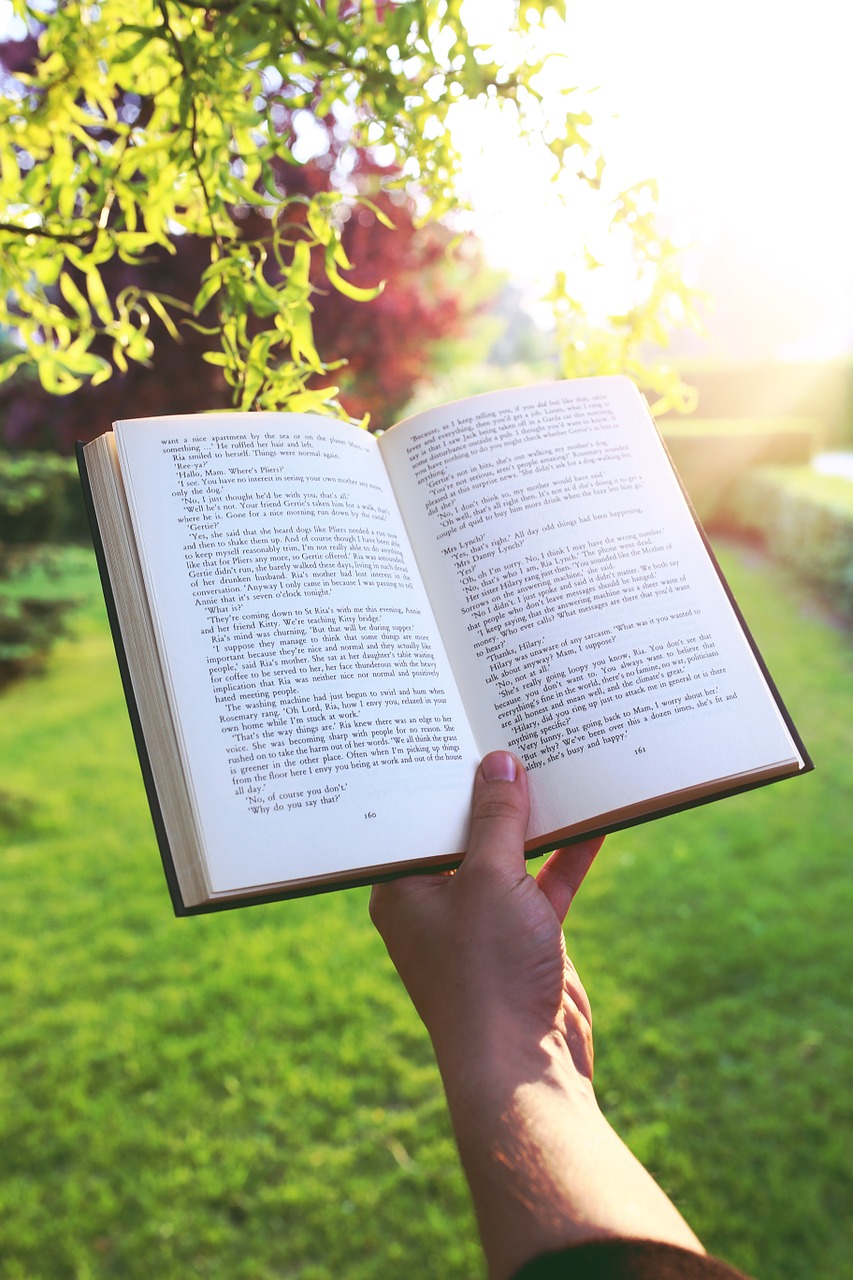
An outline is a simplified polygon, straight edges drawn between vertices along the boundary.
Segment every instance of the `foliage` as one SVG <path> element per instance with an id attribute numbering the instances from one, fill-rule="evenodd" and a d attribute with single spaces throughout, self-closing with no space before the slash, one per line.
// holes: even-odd
<path id="1" fill-rule="evenodd" d="M 76 466 L 69 460 L 41 453 L 9 455 L 0 451 L 0 577 L 4 569 L 3 552 L 13 545 L 56 541 L 69 531 L 71 498 L 79 493 Z"/>
<path id="2" fill-rule="evenodd" d="M 48 657 L 57 639 L 67 633 L 69 615 L 77 603 L 74 597 L 63 594 L 63 579 L 58 567 L 59 554 L 55 548 L 28 545 L 11 547 L 0 542 L 0 690 L 15 680 L 44 671 Z"/>
<path id="3" fill-rule="evenodd" d="M 254 1280 L 276 1276 L 466 1280 L 485 1274 L 430 1045 L 367 918 L 367 892 L 356 891 L 184 921 L 171 918 L 102 607 L 92 603 L 76 625 L 78 642 L 61 645 L 46 677 L 6 691 L 0 716 L 0 976 L 4 1013 L 0 1029 L 0 1272 L 5 1280 L 74 1276 L 131 1280 Z M 596 1011 L 596 1086 L 607 1116 L 670 1191 L 707 1246 L 752 1273 L 782 1280 L 847 1277 L 851 1253 L 849 1112 L 851 912 L 848 819 L 853 798 L 853 683 L 848 640 L 837 630 L 803 617 L 783 575 L 751 572 L 729 554 L 724 562 L 765 655 L 819 766 L 814 774 L 610 837 L 569 917 L 571 949 Z M 100 592 L 89 555 L 89 600 Z"/>
<path id="4" fill-rule="evenodd" d="M 672 328 L 690 327 L 701 330 L 696 295 L 682 277 L 680 248 L 661 233 L 656 223 L 657 184 L 651 179 L 613 195 L 609 236 L 621 246 L 623 258 L 630 262 L 633 275 L 633 298 L 627 309 L 608 313 L 599 324 L 591 327 L 579 282 L 572 283 L 565 272 L 559 272 L 550 298 L 557 323 L 557 338 L 564 377 L 625 373 L 652 395 L 651 409 L 656 413 L 693 411 L 697 404 L 695 391 L 683 381 L 673 367 L 664 363 L 649 365 L 648 350 L 667 347 Z M 586 249 L 581 280 L 601 271 L 604 263 Z"/>
<path id="5" fill-rule="evenodd" d="M 0 689 L 17 679 L 42 672 L 45 668 L 47 657 L 57 639 L 67 632 L 67 617 L 75 602 L 68 598 L 41 598 L 34 595 L 14 577 L 9 581 L 0 580 Z"/>
<path id="6" fill-rule="evenodd" d="M 75 466 L 67 460 L 39 454 L 10 456 L 0 452 L 0 687 L 21 676 L 42 670 L 55 640 L 66 631 L 67 617 L 76 600 L 62 593 L 55 552 L 44 544 L 69 531 L 70 515 L 75 512 L 74 499 L 80 497 Z"/>
<path id="7" fill-rule="evenodd" d="M 204 354 L 238 406 L 341 411 L 328 377 L 339 365 L 340 351 L 327 351 L 319 337 L 315 260 L 321 258 L 328 287 L 345 300 L 364 301 L 380 295 L 379 274 L 354 275 L 344 227 L 366 210 L 383 223 L 392 221 L 381 193 L 408 193 L 423 220 L 440 218 L 454 207 L 455 156 L 449 123 L 455 103 L 497 101 L 517 118 L 519 130 L 545 145 L 557 170 L 593 190 L 600 188 L 604 164 L 586 136 L 591 117 L 564 93 L 562 130 L 542 126 L 542 58 L 528 56 L 523 42 L 507 42 L 508 55 L 471 43 L 463 19 L 463 0 L 139 0 L 130 16 L 122 0 L 50 4 L 43 14 L 25 0 L 12 0 L 29 36 L 5 48 L 7 74 L 0 99 L 0 323 L 16 331 L 24 348 L 0 367 L 4 376 L 33 361 L 46 390 L 63 393 L 151 360 L 158 329 L 175 338 L 190 325 L 200 326 L 215 342 Z M 683 313 L 685 293 L 665 241 L 656 232 L 650 187 L 622 194 L 610 209 L 614 227 L 627 230 L 637 255 L 640 295 L 630 317 L 609 317 L 601 355 L 645 375 L 639 346 L 665 334 L 673 305 Z M 154 255 L 175 255 L 178 237 L 196 237 L 207 255 L 200 282 L 188 303 L 165 287 L 130 281 L 112 297 L 104 276 L 110 262 L 139 267 Z M 326 190 L 294 190 L 293 176 L 311 153 L 318 125 L 338 143 Z M 565 15 L 565 4 L 530 0 L 513 8 L 522 37 Z M 578 310 L 563 287 L 554 297 L 571 311 L 571 333 L 565 340 L 579 372 Z M 365 185 L 354 164 L 359 149 L 388 172 Z"/>
<path id="8" fill-rule="evenodd" d="M 491 284 L 470 238 L 456 241 L 441 223 L 418 227 L 411 198 L 378 190 L 370 207 L 362 206 L 343 222 L 340 241 L 354 263 L 353 284 L 366 286 L 385 275 L 386 287 L 369 306 L 343 296 L 328 283 L 321 255 L 314 253 L 311 268 L 314 342 L 323 362 L 346 352 L 347 365 L 339 371 L 341 404 L 357 420 L 369 414 L 373 428 L 391 425 L 436 357 L 436 343 L 456 339 L 473 311 L 482 305 L 483 282 Z M 199 327 L 181 327 L 181 343 L 171 342 L 163 324 L 153 316 L 149 332 L 157 351 L 157 378 L 138 363 L 98 386 L 87 384 L 59 400 L 30 377 L 23 386 L 17 376 L 0 388 L 0 417 L 7 447 L 71 449 L 76 440 L 90 440 L 120 417 L 208 411 L 227 407 L 232 396 L 221 370 L 205 364 L 206 354 L 216 350 L 215 313 L 210 303 Z M 210 249 L 199 236 L 174 237 L 171 255 L 159 249 L 136 266 L 114 259 L 101 266 L 102 281 L 111 303 L 129 287 L 166 292 L 188 304 L 196 295 Z M 322 165 L 316 161 L 287 171 L 281 179 L 307 196 L 328 188 L 330 159 L 328 153 Z M 353 150 L 354 170 L 362 184 L 378 183 L 391 172 L 375 164 L 365 152 Z M 259 239 L 270 232 L 267 220 L 256 211 L 248 211 L 238 219 L 243 232 Z M 92 343 L 97 354 L 109 354 L 103 337 Z M 277 268 L 269 268 L 268 279 L 275 285 L 281 276 Z M 393 231 L 386 226 L 383 214 L 395 221 Z M 329 153 L 339 146 L 329 134 Z M 318 375 L 310 384 L 329 383 Z"/>
<path id="9" fill-rule="evenodd" d="M 398 163 L 432 216 L 451 205 L 454 158 L 445 120 L 454 100 L 490 94 L 512 103 L 521 115 L 536 98 L 535 67 L 501 66 L 470 44 L 460 19 L 461 0 L 422 0 L 418 3 L 250 3 L 246 0 L 141 0 L 130 23 L 120 0 L 104 0 L 98 7 L 73 3 L 52 8 L 39 32 L 36 68 L 8 80 L 0 111 L 3 267 L 0 320 L 18 331 L 27 351 L 6 364 L 7 374 L 26 359 L 36 360 L 44 387 L 65 392 L 152 357 L 152 316 L 174 335 L 185 307 L 165 292 L 129 286 L 111 303 L 101 270 L 113 257 L 137 265 L 153 250 L 172 253 L 175 233 L 199 236 L 208 245 L 209 261 L 189 312 L 198 321 L 212 302 L 220 347 L 205 357 L 223 373 L 241 407 L 327 408 L 331 392 L 308 388 L 311 376 L 325 371 L 312 332 L 311 253 L 321 253 L 330 285 L 353 301 L 374 297 L 381 287 L 354 284 L 342 238 L 344 212 L 370 199 L 349 182 L 345 147 L 336 190 L 290 195 L 279 184 L 281 167 L 300 163 L 302 137 L 312 118 L 327 121 L 350 142 Z M 265 218 L 264 235 L 246 235 L 233 215 L 255 209 Z M 534 23 L 543 4 L 524 5 L 520 27 Z M 16 0 L 16 13 L 31 22 L 37 17 L 24 0 Z M 563 151 L 578 141 L 575 118 L 571 116 Z M 92 349 L 98 336 L 109 343 L 108 357 Z M 375 203 L 366 203 L 379 219 L 389 221 Z"/>
<path id="10" fill-rule="evenodd" d="M 352 282 L 367 287 L 372 280 L 385 279 L 382 293 L 368 304 L 324 290 L 313 299 L 315 344 L 323 359 L 330 363 L 337 354 L 347 361 L 338 373 L 341 401 L 351 417 L 370 420 L 370 428 L 387 429 L 400 417 L 415 388 L 461 340 L 473 314 L 484 306 L 493 281 L 481 260 L 476 242 L 469 237 L 457 238 L 440 222 L 417 228 L 413 200 L 397 198 L 396 203 L 380 191 L 371 207 L 358 209 L 343 228 L 342 243 L 353 265 Z M 393 232 L 385 229 L 379 219 L 382 212 L 395 222 Z"/>
<path id="11" fill-rule="evenodd" d="M 737 483 L 727 502 L 727 510 L 731 523 L 740 530 L 760 537 L 770 553 L 795 569 L 803 578 L 821 591 L 832 606 L 849 615 L 853 615 L 853 483 L 843 477 L 822 474 L 809 467 L 767 466 L 745 474 Z"/>

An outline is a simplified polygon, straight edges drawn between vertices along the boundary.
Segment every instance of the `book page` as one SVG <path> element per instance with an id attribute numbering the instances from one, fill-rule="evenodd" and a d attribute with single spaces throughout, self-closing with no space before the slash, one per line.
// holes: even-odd
<path id="1" fill-rule="evenodd" d="M 596 378 L 484 395 L 420 415 L 385 434 L 381 446 L 481 751 L 510 746 L 524 761 L 534 780 L 531 835 L 555 831 L 659 797 L 789 760 L 795 770 L 798 754 L 749 647 L 678 485 L 644 402 L 627 378 Z"/>
<path id="2" fill-rule="evenodd" d="M 375 441 L 357 427 L 307 415 L 231 414 L 128 421 L 115 425 L 120 461 L 182 751 L 214 894 L 463 850 L 476 751 Z"/>

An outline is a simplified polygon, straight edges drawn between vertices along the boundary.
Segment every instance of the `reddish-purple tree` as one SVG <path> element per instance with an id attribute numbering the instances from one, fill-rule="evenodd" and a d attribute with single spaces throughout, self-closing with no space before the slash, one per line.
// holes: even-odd
<path id="1" fill-rule="evenodd" d="M 348 215 L 342 234 L 343 245 L 355 268 L 347 276 L 356 285 L 371 287 L 384 280 L 383 292 L 365 303 L 341 295 L 326 279 L 321 254 L 312 259 L 314 337 L 323 361 L 347 361 L 333 376 L 346 411 L 358 419 L 369 413 L 372 429 L 390 425 L 410 398 L 414 387 L 428 372 L 435 342 L 461 335 L 475 308 L 466 299 L 465 281 L 477 272 L 476 246 L 469 240 L 452 250 L 453 234 L 439 223 L 417 228 L 410 199 L 394 199 L 381 186 L 390 173 L 360 154 L 356 178 L 371 191 L 371 204 L 341 204 Z M 228 407 L 232 395 L 219 370 L 202 359 L 205 352 L 216 349 L 216 340 L 203 332 L 207 316 L 198 317 L 199 323 L 179 322 L 180 342 L 170 338 L 158 317 L 151 315 L 151 331 L 156 353 L 150 368 L 136 364 L 99 386 L 86 385 L 65 397 L 50 396 L 34 379 L 20 376 L 0 387 L 0 420 L 4 445 L 14 449 L 53 447 L 68 453 L 76 440 L 90 440 L 119 417 L 200 411 Z M 173 241 L 175 253 L 155 252 L 139 267 L 114 259 L 102 271 L 109 296 L 114 299 L 127 286 L 168 293 L 187 303 L 195 296 L 208 256 L 207 246 L 187 236 Z M 310 194 L 330 187 L 330 169 L 314 161 L 289 173 L 289 194 Z M 246 235 L 263 235 L 264 217 L 252 209 L 238 219 Z M 375 209 L 394 224 L 392 229 L 383 224 Z M 332 375 L 316 381 L 332 383 Z"/>
<path id="2" fill-rule="evenodd" d="M 340 399 L 347 412 L 359 419 L 369 414 L 372 427 L 390 426 L 428 369 L 435 341 L 458 336 L 472 310 L 465 284 L 477 267 L 477 257 L 469 240 L 451 254 L 452 233 L 439 223 L 417 227 L 413 200 L 393 185 L 400 172 L 379 164 L 368 151 L 351 146 L 333 118 L 314 118 L 315 159 L 299 165 L 273 161 L 274 182 L 297 240 L 306 217 L 307 201 L 319 193 L 340 193 L 339 212 L 343 250 L 355 267 L 346 273 L 349 284 L 371 290 L 384 281 L 384 290 L 369 303 L 346 296 L 327 278 L 323 252 L 315 249 L 311 260 L 312 320 L 316 350 L 324 363 L 346 362 L 314 384 L 340 386 Z M 157 315 L 151 313 L 149 333 L 156 353 L 149 367 L 135 363 L 100 385 L 86 384 L 65 397 L 52 396 L 27 372 L 0 386 L 0 431 L 6 447 L 18 449 L 52 447 L 68 453 L 76 440 L 87 440 L 107 429 L 117 417 L 220 409 L 232 403 L 232 392 L 218 368 L 203 357 L 220 346 L 218 337 L 203 330 L 216 328 L 217 318 L 212 305 L 200 317 L 176 316 L 181 340 L 176 342 Z M 211 257 L 207 242 L 185 234 L 172 238 L 172 252 L 155 246 L 138 265 L 114 256 L 100 270 L 111 303 L 130 287 L 172 297 L 190 307 Z M 0 44 L 0 60 L 10 74 L 33 71 L 38 54 L 37 42 L 31 38 Z M 246 204 L 232 210 L 233 219 L 245 239 L 261 242 L 270 236 L 272 226 L 261 210 Z M 284 144 L 291 146 L 299 133 L 290 110 L 276 116 Z M 282 282 L 275 254 L 269 253 L 266 270 L 271 283 Z M 95 338 L 91 351 L 110 361 L 111 342 Z M 265 321 L 253 316 L 249 332 L 261 330 Z M 146 103 L 137 99 L 134 108 L 144 116 Z"/>

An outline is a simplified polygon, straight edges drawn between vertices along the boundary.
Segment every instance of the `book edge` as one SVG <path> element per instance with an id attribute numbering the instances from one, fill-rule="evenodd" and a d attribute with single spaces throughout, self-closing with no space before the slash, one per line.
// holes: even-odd
<path id="1" fill-rule="evenodd" d="M 86 511 L 109 625 L 135 745 L 167 885 L 175 914 L 181 916 L 194 909 L 186 905 L 180 886 L 144 733 L 117 610 L 99 522 L 94 502 L 84 443 L 79 441 L 74 446 Z"/>

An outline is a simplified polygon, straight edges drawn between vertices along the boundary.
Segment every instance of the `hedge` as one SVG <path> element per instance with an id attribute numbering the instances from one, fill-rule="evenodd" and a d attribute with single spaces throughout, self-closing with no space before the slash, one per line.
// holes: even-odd
<path id="1" fill-rule="evenodd" d="M 661 429 L 664 440 L 699 517 L 707 526 L 713 526 L 726 509 L 731 488 L 747 467 L 775 464 L 794 465 L 808 463 L 823 444 L 820 424 L 812 419 L 706 419 L 692 417 L 676 421 L 664 419 Z"/>
<path id="2" fill-rule="evenodd" d="M 808 417 L 819 419 L 826 431 L 826 447 L 834 449 L 853 448 L 853 362 L 849 358 L 835 361 L 759 361 L 736 363 L 721 363 L 717 361 L 679 361 L 679 373 L 686 383 L 695 388 L 698 396 L 698 415 L 707 419 L 742 419 L 746 414 L 758 419 L 778 419 Z"/>
<path id="3" fill-rule="evenodd" d="M 843 477 L 822 474 L 806 466 L 790 467 L 771 466 L 758 468 L 739 477 L 729 494 L 725 509 L 726 523 L 736 531 L 761 539 L 773 556 L 792 566 L 801 577 L 825 594 L 834 607 L 853 617 L 853 483 Z"/>

